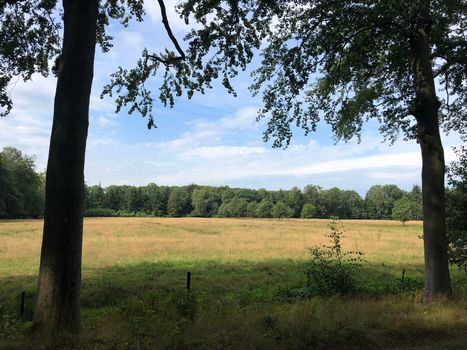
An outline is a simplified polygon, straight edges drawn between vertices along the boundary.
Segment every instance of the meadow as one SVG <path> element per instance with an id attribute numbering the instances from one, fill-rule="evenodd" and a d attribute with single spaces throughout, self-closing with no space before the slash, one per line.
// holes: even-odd
<path id="1" fill-rule="evenodd" d="M 454 266 L 452 272 L 454 297 L 428 306 L 421 303 L 423 280 L 423 247 L 421 222 L 409 222 L 404 225 L 393 221 L 345 220 L 340 222 L 345 232 L 342 242 L 344 250 L 361 251 L 365 255 L 357 274 L 359 288 L 354 294 L 345 296 L 310 296 L 303 292 L 307 279 L 308 248 L 326 243 L 330 220 L 269 219 L 164 218 L 87 218 L 84 225 L 82 305 L 83 332 L 79 343 L 63 345 L 56 348 L 97 349 L 419 349 L 458 349 L 467 347 L 467 277 Z M 0 348 L 22 349 L 34 346 L 28 341 L 27 334 L 31 323 L 39 259 L 42 228 L 42 220 L 0 221 Z M 26 290 L 26 310 L 23 321 L 17 320 L 20 292 Z M 189 270 L 192 276 L 190 292 L 186 287 L 186 275 Z"/>

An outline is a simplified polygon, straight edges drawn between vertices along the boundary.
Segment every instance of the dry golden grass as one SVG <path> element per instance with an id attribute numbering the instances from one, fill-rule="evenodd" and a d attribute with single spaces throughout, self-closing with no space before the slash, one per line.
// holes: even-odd
<path id="1" fill-rule="evenodd" d="M 121 264 L 183 260 L 206 260 L 229 261 L 242 260 L 259 261 L 273 259 L 301 259 L 306 257 L 306 248 L 325 243 L 329 220 L 310 220 L 290 219 L 286 220 L 250 219 L 172 218 L 90 218 L 85 220 L 84 229 L 83 264 L 85 270 Z M 355 220 L 341 221 L 345 231 L 344 246 L 345 250 L 359 250 L 365 252 L 365 259 L 370 262 L 399 264 L 406 263 L 422 264 L 423 249 L 422 240 L 418 238 L 422 230 L 421 222 L 410 222 L 403 226 L 399 222 L 389 221 Z M 37 273 L 42 232 L 42 220 L 16 220 L 14 221 L 0 221 L 0 276 L 32 274 Z"/>
<path id="2" fill-rule="evenodd" d="M 422 226 L 420 222 L 410 222 L 405 225 L 391 221 L 349 220 L 341 221 L 345 232 L 344 250 L 362 250 L 368 263 L 359 274 L 360 294 L 341 298 L 314 297 L 309 299 L 299 297 L 307 278 L 301 259 L 307 258 L 307 248 L 325 243 L 329 220 L 297 220 L 176 218 L 88 218 L 84 226 L 82 308 L 83 340 L 77 347 L 61 345 L 52 349 L 175 349 L 350 349 L 440 349 L 466 349 L 467 308 L 464 288 L 454 298 L 431 305 L 420 304 L 423 265 Z M 19 291 L 26 289 L 31 316 L 36 283 L 42 232 L 42 220 L 19 220 L 15 221 L 0 221 L 0 306 L 11 314 L 16 313 Z M 18 349 L 31 348 L 27 339 L 3 343 L 0 335 L 0 347 Z M 399 290 L 401 269 L 406 268 L 413 289 Z M 185 288 L 186 271 L 193 271 L 192 290 L 188 293 Z"/>

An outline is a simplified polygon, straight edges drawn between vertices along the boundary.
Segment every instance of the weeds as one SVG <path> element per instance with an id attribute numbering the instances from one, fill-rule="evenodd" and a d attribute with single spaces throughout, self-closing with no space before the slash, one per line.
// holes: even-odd
<path id="1" fill-rule="evenodd" d="M 344 251 L 341 243 L 344 233 L 342 226 L 335 221 L 329 222 L 330 233 L 325 236 L 331 240 L 329 245 L 316 246 L 309 249 L 310 257 L 307 263 L 307 271 L 308 275 L 307 288 L 310 295 L 330 296 L 335 295 L 348 295 L 357 290 L 356 276 L 358 268 L 361 266 L 363 253 L 359 251 Z"/>
<path id="2" fill-rule="evenodd" d="M 2 305 L 0 305 L 0 340 L 14 340 L 22 335 L 21 325 L 20 320 L 16 317 L 4 312 Z"/>

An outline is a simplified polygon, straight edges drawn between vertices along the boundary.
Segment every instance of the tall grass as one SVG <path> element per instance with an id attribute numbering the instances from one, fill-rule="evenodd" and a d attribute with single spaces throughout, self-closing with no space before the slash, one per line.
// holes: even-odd
<path id="1" fill-rule="evenodd" d="M 329 220 L 296 220 L 172 218 L 86 218 L 84 229 L 82 307 L 83 334 L 80 343 L 59 344 L 54 348 L 111 349 L 193 349 L 269 349 L 361 348 L 366 349 L 389 348 L 461 348 L 466 345 L 467 323 L 466 276 L 453 269 L 456 294 L 454 299 L 427 306 L 420 303 L 420 290 L 423 283 L 423 253 L 420 222 L 410 222 L 405 225 L 390 221 L 343 221 L 345 236 L 342 242 L 344 249 L 364 252 L 366 262 L 358 272 L 360 293 L 344 297 L 322 297 L 304 298 L 300 291 L 307 283 L 306 268 L 307 248 L 325 243 Z M 19 221 L 0 221 L 0 316 L 16 316 L 20 290 L 27 290 L 26 319 L 31 319 L 37 279 L 42 225 L 42 221 L 23 220 Z M 27 348 L 32 345 L 22 338 L 31 323 L 14 324 L 2 322 L 3 327 L 10 327 L 10 339 L 0 331 L 0 347 Z M 192 289 L 188 293 L 185 288 L 186 271 L 192 271 Z M 403 284 L 401 280 L 402 268 L 406 270 Z"/>

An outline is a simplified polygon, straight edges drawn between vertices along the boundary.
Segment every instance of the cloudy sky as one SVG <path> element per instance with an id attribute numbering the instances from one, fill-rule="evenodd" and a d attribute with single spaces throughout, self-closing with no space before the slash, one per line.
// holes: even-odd
<path id="1" fill-rule="evenodd" d="M 147 1 L 147 21 L 125 28 L 115 23 L 109 30 L 114 37 L 114 48 L 108 54 L 97 53 L 90 111 L 90 124 L 86 160 L 85 177 L 88 184 L 100 183 L 104 186 L 115 184 L 143 185 L 151 182 L 167 185 L 185 185 L 190 183 L 254 188 L 283 189 L 310 184 L 356 190 L 362 194 L 373 184 L 395 184 L 407 190 L 420 182 L 421 155 L 416 142 L 400 140 L 393 145 L 383 143 L 375 122 L 366 123 L 360 145 L 356 142 L 334 144 L 330 128 L 322 123 L 316 132 L 305 137 L 302 131 L 297 131 L 288 149 L 273 149 L 270 144 L 262 142 L 262 134 L 265 129 L 265 122 L 256 122 L 256 111 L 261 105 L 261 98 L 252 98 L 247 88 L 250 80 L 248 74 L 241 75 L 235 82 L 239 97 L 234 98 L 218 85 L 204 95 L 196 95 L 192 100 L 178 99 L 173 109 L 155 106 L 158 129 L 147 130 L 147 121 L 136 115 L 129 116 L 124 112 L 115 115 L 113 100 L 99 98 L 102 88 L 109 80 L 109 75 L 119 67 L 131 68 L 145 46 L 158 52 L 166 46 L 173 49 L 161 24 L 157 0 Z M 15 107 L 9 117 L 0 119 L 0 147 L 15 146 L 27 154 L 36 156 L 37 170 L 45 170 L 52 119 L 52 109 L 56 79 L 52 76 L 45 78 L 35 75 L 32 81 L 25 83 L 19 80 L 10 87 Z M 167 1 L 169 18 L 175 35 L 181 38 L 188 29 L 171 8 L 176 1 Z M 456 135 L 443 136 L 447 162 L 455 159 L 451 148 L 460 142 Z M 159 81 L 156 77 L 152 89 L 156 94 Z"/>

